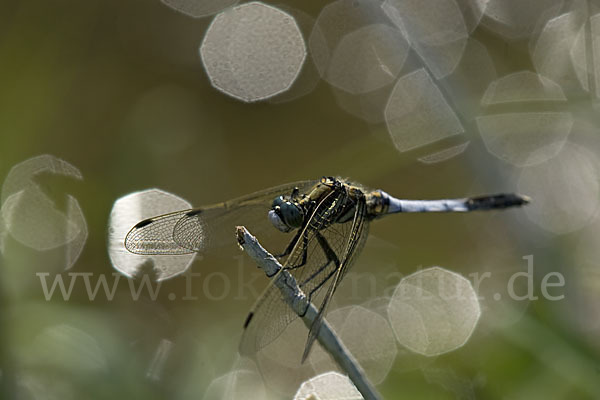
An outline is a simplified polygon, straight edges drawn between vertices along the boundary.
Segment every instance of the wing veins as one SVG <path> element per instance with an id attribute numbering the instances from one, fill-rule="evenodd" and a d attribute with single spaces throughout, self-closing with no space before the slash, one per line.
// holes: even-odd
<path id="1" fill-rule="evenodd" d="M 359 202 L 355 205 L 356 209 L 354 214 L 352 226 L 346 245 L 344 256 L 337 269 L 320 307 L 317 315 L 312 323 L 307 340 L 302 358 L 302 363 L 306 360 L 321 328 L 326 310 L 341 279 L 350 264 L 361 235 L 363 226 L 365 225 L 366 203 L 363 196 Z"/>

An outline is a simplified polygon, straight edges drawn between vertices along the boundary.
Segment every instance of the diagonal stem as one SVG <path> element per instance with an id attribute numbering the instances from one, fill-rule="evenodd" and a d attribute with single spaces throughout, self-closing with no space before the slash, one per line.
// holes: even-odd
<path id="1" fill-rule="evenodd" d="M 237 241 L 241 248 L 247 252 L 250 256 L 264 271 L 267 276 L 273 276 L 274 284 L 278 287 L 287 303 L 303 320 L 309 330 L 319 311 L 308 299 L 299 287 L 295 279 L 288 271 L 284 270 L 275 257 L 262 247 L 256 238 L 250 234 L 246 228 L 237 226 L 236 231 Z M 323 321 L 318 333 L 317 339 L 322 346 L 334 359 L 354 384 L 365 400 L 377 400 L 381 398 L 374 387 L 368 380 L 361 367 L 341 341 L 327 321 Z"/>

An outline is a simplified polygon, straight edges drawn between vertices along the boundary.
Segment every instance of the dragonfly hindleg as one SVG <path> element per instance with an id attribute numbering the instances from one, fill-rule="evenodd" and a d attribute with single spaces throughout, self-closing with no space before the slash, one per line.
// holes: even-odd
<path id="1" fill-rule="evenodd" d="M 325 237 L 321 234 L 317 232 L 316 237 L 327 258 L 326 263 L 317 269 L 307 278 L 300 284 L 300 288 L 304 287 L 307 283 L 312 281 L 318 276 L 326 270 L 329 265 L 333 262 L 336 267 L 331 271 L 322 279 L 318 283 L 314 288 L 312 288 L 308 294 L 309 300 L 312 295 L 315 292 L 335 273 L 340 266 L 340 262 L 338 257 L 327 241 Z"/>

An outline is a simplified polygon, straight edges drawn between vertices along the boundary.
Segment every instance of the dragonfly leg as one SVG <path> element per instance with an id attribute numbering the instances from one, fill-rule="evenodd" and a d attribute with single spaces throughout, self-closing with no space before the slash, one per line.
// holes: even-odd
<path id="1" fill-rule="evenodd" d="M 302 230 L 298 230 L 294 237 L 287 246 L 283 253 L 274 255 L 277 258 L 281 258 L 286 256 L 290 254 L 291 253 L 299 238 L 302 232 Z"/>
<path id="2" fill-rule="evenodd" d="M 302 258 L 299 264 L 285 267 L 287 269 L 296 269 L 302 267 L 306 264 L 307 260 L 308 242 L 308 232 L 305 232 L 302 238 Z"/>
<path id="3" fill-rule="evenodd" d="M 339 259 L 325 238 L 319 233 L 316 234 L 317 239 L 323 250 L 327 258 L 327 262 L 322 266 L 318 269 L 300 284 L 301 287 L 307 283 L 312 280 L 324 270 L 326 269 L 329 264 L 334 263 L 337 269 L 340 265 Z M 311 293 L 315 291 L 313 290 Z"/>
<path id="4" fill-rule="evenodd" d="M 329 272 L 325 278 L 321 280 L 315 288 L 311 289 L 310 293 L 307 294 L 309 302 L 313 294 L 322 287 L 322 285 L 330 279 L 340 266 L 340 262 L 339 259 L 327 241 L 321 234 L 317 232 L 316 237 L 327 258 L 327 262 L 319 268 L 300 284 L 301 289 L 306 283 L 311 281 L 324 271 L 329 265 L 333 262 L 336 268 Z M 307 311 L 305 310 L 303 314 Z"/>

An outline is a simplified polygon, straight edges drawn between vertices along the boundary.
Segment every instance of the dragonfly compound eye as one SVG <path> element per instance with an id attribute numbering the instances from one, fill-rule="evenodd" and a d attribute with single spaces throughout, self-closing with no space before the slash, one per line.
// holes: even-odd
<path id="1" fill-rule="evenodd" d="M 272 207 L 268 215 L 271 222 L 276 228 L 283 232 L 288 232 L 301 226 L 303 221 L 303 214 L 302 210 L 299 206 L 292 202 L 282 197 L 284 196 L 278 196 L 273 202 Z"/>
<path id="2" fill-rule="evenodd" d="M 291 231 L 292 228 L 285 224 L 285 223 L 280 215 L 280 211 L 279 207 L 276 207 L 268 212 L 268 217 L 273 226 L 279 230 L 283 232 L 287 232 Z"/>

